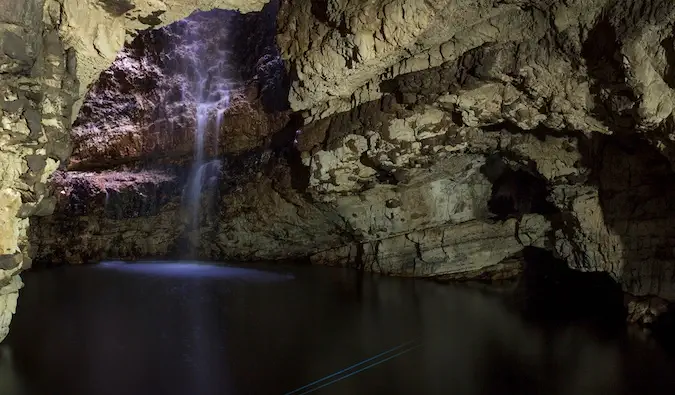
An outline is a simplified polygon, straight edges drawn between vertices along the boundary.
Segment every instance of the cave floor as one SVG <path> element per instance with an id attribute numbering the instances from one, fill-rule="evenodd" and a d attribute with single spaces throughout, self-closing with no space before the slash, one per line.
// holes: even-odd
<path id="1" fill-rule="evenodd" d="M 525 319 L 501 297 L 480 291 L 423 281 L 363 275 L 348 270 L 313 267 L 258 266 L 214 266 L 184 263 L 114 263 L 28 272 L 10 335 L 0 349 L 0 393 L 4 395 L 61 394 L 75 395 L 122 394 L 306 394 L 671 394 L 675 392 L 674 361 L 666 352 L 617 332 L 598 331 L 585 320 L 547 325 Z"/>

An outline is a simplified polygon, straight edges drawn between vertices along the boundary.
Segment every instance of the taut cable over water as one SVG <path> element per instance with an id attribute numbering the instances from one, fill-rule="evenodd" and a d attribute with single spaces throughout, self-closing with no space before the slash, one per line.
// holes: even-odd
<path id="1" fill-rule="evenodd" d="M 394 347 L 372 357 L 352 365 L 346 368 L 322 378 L 304 386 L 285 394 L 286 395 L 304 395 L 314 392 L 345 379 L 381 364 L 418 348 L 423 344 L 416 340 L 411 340 Z M 353 370 L 363 365 L 360 369 Z M 334 379 L 326 382 L 326 381 L 334 377 Z"/>

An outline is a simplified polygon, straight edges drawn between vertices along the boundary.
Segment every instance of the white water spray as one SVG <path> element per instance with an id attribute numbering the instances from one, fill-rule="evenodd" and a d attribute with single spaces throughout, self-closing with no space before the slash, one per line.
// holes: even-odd
<path id="1" fill-rule="evenodd" d="M 190 97 L 194 100 L 196 108 L 196 125 L 194 133 L 194 156 L 191 168 L 183 194 L 183 201 L 184 211 L 187 216 L 187 231 L 192 233 L 199 230 L 201 213 L 200 208 L 203 191 L 208 182 L 213 186 L 213 179 L 218 177 L 221 166 L 220 160 L 208 160 L 206 147 L 212 145 L 217 148 L 218 144 L 218 135 L 220 131 L 224 113 L 229 105 L 231 89 L 233 85 L 230 76 L 227 50 L 208 44 L 212 42 L 199 27 L 200 19 L 198 15 L 183 21 L 187 32 L 183 46 L 189 55 L 184 58 L 185 65 L 184 75 L 188 77 L 183 88 L 183 97 Z M 212 140 L 206 141 L 209 135 L 213 136 Z"/>

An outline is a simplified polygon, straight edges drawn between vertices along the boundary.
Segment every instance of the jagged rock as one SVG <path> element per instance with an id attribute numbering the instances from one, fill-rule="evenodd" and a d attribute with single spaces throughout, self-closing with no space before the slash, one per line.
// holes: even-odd
<path id="1" fill-rule="evenodd" d="M 239 10 L 243 12 L 258 11 L 269 1 L 265 0 L 200 0 L 186 4 L 179 0 L 167 0 L 160 2 L 149 0 L 137 0 L 120 2 L 111 0 L 100 1 L 86 0 L 46 0 L 45 15 L 53 25 L 58 26 L 59 37 L 67 47 L 72 48 L 74 61 L 76 62 L 76 75 L 81 85 L 77 94 L 78 101 L 73 107 L 73 111 L 70 119 L 74 120 L 81 105 L 81 101 L 92 83 L 98 78 L 99 73 L 111 64 L 127 40 L 149 27 L 159 27 L 184 18 L 196 10 L 208 10 L 216 8 Z"/>
<path id="2" fill-rule="evenodd" d="M 589 271 L 604 271 L 610 273 L 623 287 L 626 292 L 638 296 L 657 296 L 669 300 L 675 300 L 675 284 L 672 279 L 675 268 L 673 257 L 675 246 L 668 224 L 673 214 L 673 182 L 675 176 L 667 160 L 645 142 L 632 139 L 624 142 L 620 140 L 601 139 L 593 151 L 596 174 L 591 180 L 593 184 L 580 187 L 560 186 L 553 192 L 553 199 L 567 213 L 565 226 L 558 230 L 556 249 L 572 268 Z"/>
<path id="3" fill-rule="evenodd" d="M 181 62 L 187 52 L 156 50 L 179 42 L 180 25 L 154 33 L 140 33 L 144 28 L 162 26 L 200 8 L 260 10 L 268 1 L 202 0 L 188 4 L 172 1 L 0 0 L 3 22 L 0 28 L 0 253 L 5 279 L 13 280 L 27 264 L 29 216 L 56 214 L 33 220 L 32 234 L 37 260 L 72 261 L 171 255 L 176 245 L 200 244 L 200 256 L 216 259 L 265 259 L 311 257 L 315 261 L 406 275 L 459 277 L 494 268 L 528 244 L 550 249 L 576 270 L 608 272 L 629 294 L 675 300 L 673 238 L 668 226 L 672 219 L 674 97 L 673 92 L 675 3 L 664 0 L 577 0 L 534 2 L 516 0 L 334 1 L 279 0 L 277 43 L 290 77 L 290 91 L 260 81 L 283 81 L 276 55 L 260 57 L 256 48 L 243 55 L 240 64 L 255 68 L 255 83 L 238 86 L 230 120 L 208 155 L 224 154 L 220 186 L 209 193 L 201 229 L 184 236 L 179 192 L 191 148 L 194 111 L 165 88 L 185 78 L 161 68 Z M 100 179 L 84 173 L 48 183 L 49 175 L 71 158 L 71 168 L 108 167 L 130 174 L 167 151 L 174 178 L 131 186 L 141 178 L 123 178 L 112 212 L 106 209 Z M 306 125 L 297 129 L 285 109 L 268 107 L 288 95 L 291 109 L 299 112 Z M 257 37 L 246 29 L 238 29 L 236 53 L 256 47 Z M 88 89 L 89 93 L 75 137 L 77 157 L 72 158 L 70 126 Z M 76 190 L 49 197 L 49 191 L 64 180 Z M 255 23 L 269 40 L 274 23 Z M 491 234 L 500 241 L 493 253 L 485 253 Z M 489 158 L 498 158 L 503 168 L 491 175 Z M 92 84 L 117 55 L 117 61 L 92 90 Z M 148 188 L 162 196 L 143 201 Z M 123 44 L 137 35 L 136 41 L 118 56 Z M 62 234 L 70 234 L 68 242 L 55 245 Z M 120 184 L 121 178 L 104 179 L 104 184 Z M 170 125 L 179 133 L 165 134 Z"/>
<path id="4" fill-rule="evenodd" d="M 9 327 L 12 316 L 16 311 L 17 301 L 20 288 L 22 288 L 23 284 L 19 275 L 11 276 L 11 281 L 0 287 L 0 339 L 4 339 L 9 332 Z"/>
<path id="5" fill-rule="evenodd" d="M 639 297 L 625 296 L 625 302 L 628 313 L 627 321 L 630 323 L 637 324 L 642 327 L 644 327 L 654 323 L 659 317 L 668 311 L 668 302 L 658 297 Z"/>
<path id="6" fill-rule="evenodd" d="M 274 44 L 274 28 L 275 8 L 270 5 L 261 12 L 243 16 L 232 11 L 220 10 L 196 13 L 181 21 L 160 29 L 141 34 L 120 52 L 110 68 L 104 71 L 88 93 L 85 102 L 73 128 L 73 151 L 68 168 L 75 170 L 108 168 L 149 158 L 182 161 L 193 157 L 198 106 L 204 95 L 204 87 L 210 88 L 209 101 L 222 101 L 222 106 L 213 110 L 205 127 L 207 155 L 237 154 L 264 145 L 272 133 L 282 128 L 290 120 L 284 106 L 285 96 L 275 97 L 277 91 L 283 92 L 283 65 Z"/>

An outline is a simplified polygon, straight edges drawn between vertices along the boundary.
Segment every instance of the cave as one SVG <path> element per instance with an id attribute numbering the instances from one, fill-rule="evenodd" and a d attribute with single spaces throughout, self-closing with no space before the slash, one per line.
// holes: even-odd
<path id="1" fill-rule="evenodd" d="M 674 4 L 647 0 L 625 3 L 601 1 L 407 1 L 196 0 L 188 4 L 175 0 L 0 0 L 0 333 L 0 394 L 160 394 L 458 393 L 671 394 L 675 388 L 675 238 L 670 225 L 675 218 Z"/>

